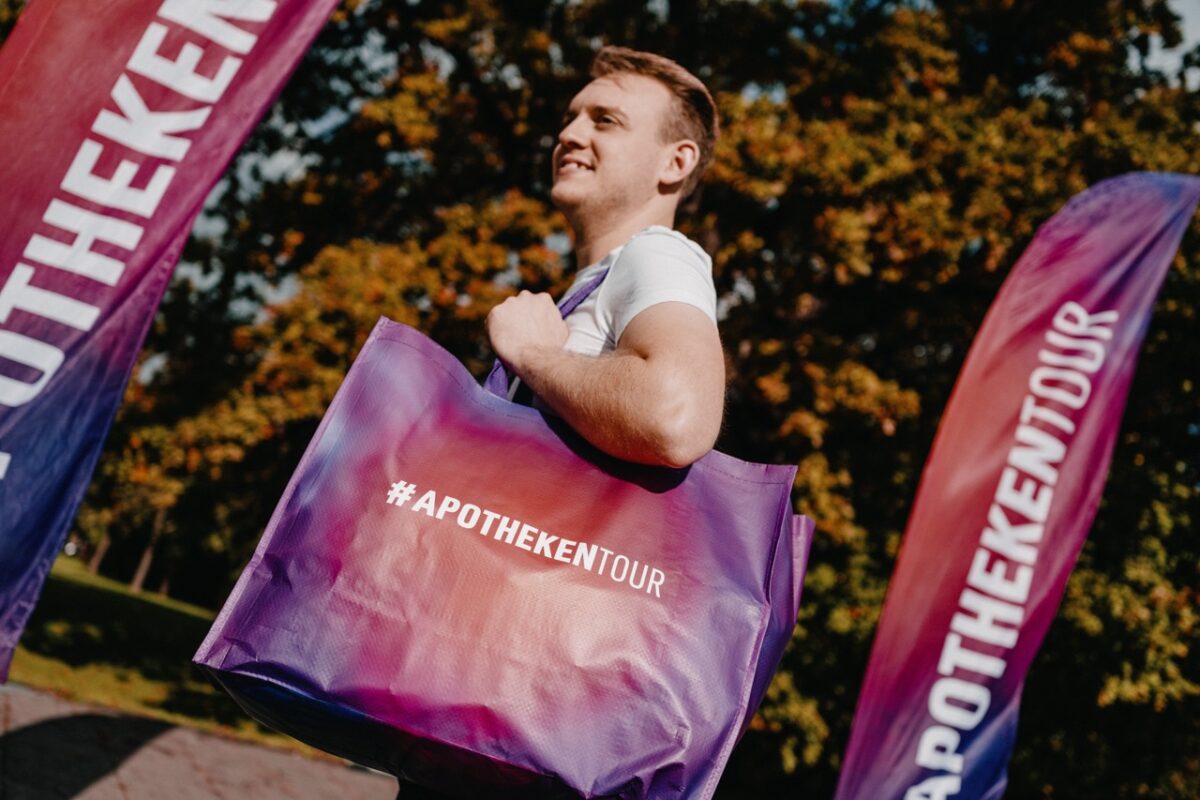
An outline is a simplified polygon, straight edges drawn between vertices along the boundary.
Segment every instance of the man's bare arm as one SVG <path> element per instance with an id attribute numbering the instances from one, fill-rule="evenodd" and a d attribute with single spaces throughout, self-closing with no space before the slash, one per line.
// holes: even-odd
<path id="1" fill-rule="evenodd" d="M 724 361 L 716 328 L 705 314 L 689 304 L 675 302 L 659 303 L 641 312 L 626 326 L 615 352 L 593 357 L 564 350 L 567 330 L 549 296 L 524 293 L 496 307 L 488 317 L 488 333 L 499 356 L 548 406 L 594 446 L 620 459 L 682 468 L 709 452 L 719 432 L 724 396 Z"/>

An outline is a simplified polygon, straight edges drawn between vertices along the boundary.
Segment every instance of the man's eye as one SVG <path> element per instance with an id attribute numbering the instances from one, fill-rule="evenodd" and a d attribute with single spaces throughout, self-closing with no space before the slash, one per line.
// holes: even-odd
<path id="1" fill-rule="evenodd" d="M 596 120 L 597 124 L 615 124 L 616 119 L 610 115 L 604 114 L 606 115 L 602 115 Z"/>

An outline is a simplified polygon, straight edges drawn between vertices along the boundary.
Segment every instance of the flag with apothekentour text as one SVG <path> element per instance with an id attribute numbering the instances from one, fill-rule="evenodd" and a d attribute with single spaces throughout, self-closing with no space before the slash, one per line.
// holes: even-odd
<path id="1" fill-rule="evenodd" d="M 333 10 L 335 0 L 32 0 L 0 52 L 0 326 L 0 680 L 5 679 L 12 653 L 84 492 L 136 356 L 182 247 L 209 191 Z"/>
<path id="2" fill-rule="evenodd" d="M 1023 680 L 1054 616 L 1069 576 L 1097 510 L 1127 393 L 1158 290 L 1200 199 L 1200 177 L 1139 172 L 1108 180 L 1076 196 L 1040 230 L 1011 273 L 990 310 L 963 367 L 927 461 L 877 631 L 836 796 L 836 800 L 997 800 L 1005 790 Z"/>

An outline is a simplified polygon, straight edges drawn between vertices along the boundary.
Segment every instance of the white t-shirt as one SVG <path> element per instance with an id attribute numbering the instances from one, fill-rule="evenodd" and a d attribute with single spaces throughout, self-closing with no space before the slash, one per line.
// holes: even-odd
<path id="1" fill-rule="evenodd" d="M 638 313 L 655 304 L 671 301 L 687 303 L 701 310 L 716 324 L 716 294 L 712 276 L 712 260 L 699 245 L 675 230 L 656 225 L 639 232 L 624 245 L 609 252 L 604 258 L 580 271 L 564 298 L 568 298 L 602 271 L 611 266 L 610 272 L 600 285 L 565 320 L 569 330 L 565 349 L 587 355 L 597 355 L 614 350 L 627 325 Z"/>

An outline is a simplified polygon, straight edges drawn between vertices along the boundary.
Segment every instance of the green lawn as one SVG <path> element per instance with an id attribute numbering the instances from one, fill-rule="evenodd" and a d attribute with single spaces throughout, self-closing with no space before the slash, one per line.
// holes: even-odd
<path id="1" fill-rule="evenodd" d="M 268 731 L 245 715 L 233 700 L 213 686 L 190 661 L 215 616 L 213 612 L 149 593 L 133 594 L 121 583 L 89 574 L 80 561 L 63 557 L 56 562 L 14 657 L 9 680 L 85 703 L 107 707 L 312 754 L 316 752 L 292 739 Z"/>

